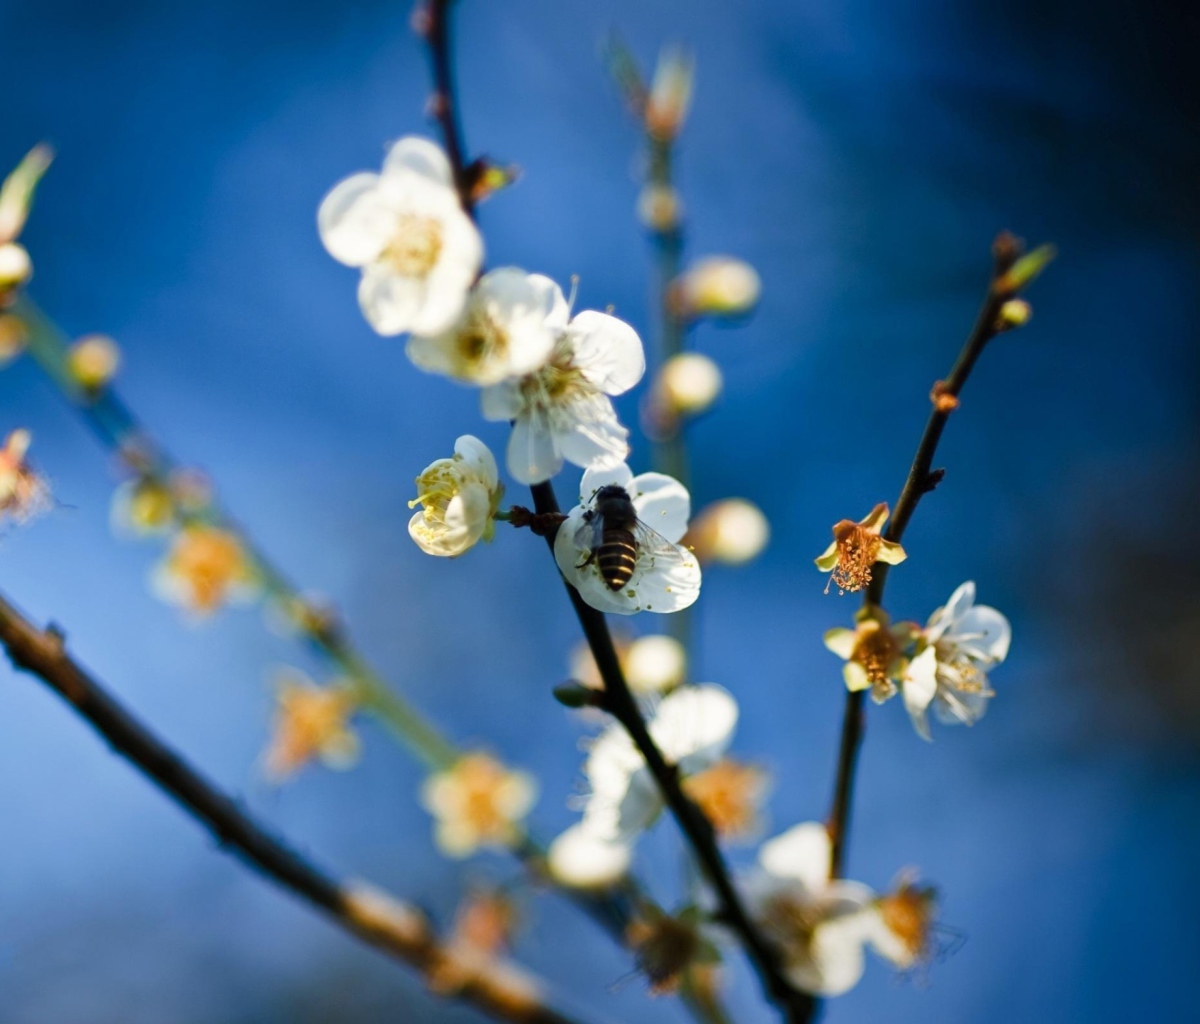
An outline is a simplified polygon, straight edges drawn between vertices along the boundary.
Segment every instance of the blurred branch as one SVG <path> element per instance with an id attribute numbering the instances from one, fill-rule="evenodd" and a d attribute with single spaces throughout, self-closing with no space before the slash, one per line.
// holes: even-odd
<path id="1" fill-rule="evenodd" d="M 420 911 L 362 882 L 343 882 L 327 874 L 258 824 L 234 799 L 222 792 L 142 724 L 66 653 L 63 634 L 53 626 L 41 631 L 0 595 L 0 642 L 15 667 L 35 675 L 59 695 L 120 754 L 213 834 L 218 843 L 269 878 L 332 918 L 340 927 L 387 954 L 415 968 L 427 978 L 454 976 L 462 980 L 456 990 L 442 993 L 470 1003 L 498 1019 L 533 1024 L 570 1024 L 570 1019 L 544 1003 L 538 983 L 515 968 L 502 962 L 463 964 L 452 947 L 441 943 Z"/>
<path id="2" fill-rule="evenodd" d="M 1005 316 L 1005 307 L 1051 258 L 1054 252 L 1046 246 L 1024 257 L 1021 241 L 1004 231 L 993 242 L 993 270 L 986 297 L 974 325 L 947 378 L 936 383 L 930 397 L 933 405 L 908 475 L 884 535 L 885 540 L 899 542 L 922 497 L 940 483 L 945 471 L 931 466 L 947 420 L 959 404 L 959 396 L 985 347 L 996 335 L 1020 324 Z M 832 877 L 839 877 L 843 874 L 857 762 L 865 728 L 864 699 L 866 690 L 847 693 L 837 766 L 834 797 L 828 824 L 832 842 Z M 873 575 L 864 595 L 864 605 L 881 607 L 890 565 L 880 562 L 873 565 Z"/>
<path id="3" fill-rule="evenodd" d="M 762 938 L 744 906 L 716 840 L 715 830 L 700 808 L 684 793 L 677 766 L 668 763 L 651 737 L 639 707 L 626 683 L 604 615 L 584 602 L 577 590 L 563 580 L 604 684 L 604 708 L 626 729 L 645 761 L 648 768 L 720 902 L 720 917 L 739 937 L 756 970 L 768 999 L 777 1005 L 786 1020 L 798 1024 L 809 1020 L 816 1005 L 812 997 L 794 988 L 782 974 L 775 951 Z M 434 106 L 457 183 L 466 180 L 465 150 L 458 128 L 452 73 L 453 57 L 450 47 L 449 12 L 453 0 L 431 0 L 418 16 L 418 27 L 429 46 L 437 90 Z M 531 487 L 536 514 L 545 518 L 562 514 L 551 483 L 547 481 Z M 469 212 L 469 194 L 460 186 L 460 197 Z M 552 555 L 556 530 L 546 536 Z"/>

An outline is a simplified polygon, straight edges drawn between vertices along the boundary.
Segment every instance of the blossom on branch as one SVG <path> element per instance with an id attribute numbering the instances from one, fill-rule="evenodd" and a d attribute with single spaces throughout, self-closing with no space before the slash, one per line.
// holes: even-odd
<path id="1" fill-rule="evenodd" d="M 634 695 L 647 696 L 664 694 L 685 682 L 687 671 L 687 655 L 684 646 L 675 638 L 665 634 L 652 634 L 627 642 L 614 636 L 614 644 L 626 682 Z M 602 690 L 604 685 L 589 644 L 584 640 L 573 650 L 570 661 L 572 678 L 590 689 Z"/>
<path id="2" fill-rule="evenodd" d="M 574 316 L 559 334 L 545 364 L 522 377 L 486 387 L 481 396 L 482 413 L 487 420 L 515 421 L 508 448 L 507 463 L 510 474 L 522 484 L 545 482 L 559 472 L 565 460 L 584 468 L 609 469 L 622 463 L 629 453 L 628 431 L 618 420 L 610 397 L 622 394 L 636 385 L 646 371 L 642 341 L 634 329 L 616 317 L 593 311 L 584 311 Z"/>
<path id="3" fill-rule="evenodd" d="M 934 934 L 934 917 L 936 909 L 936 890 L 931 887 L 917 885 L 910 871 L 900 876 L 893 891 L 877 898 L 872 908 L 874 912 L 868 924 L 868 940 L 876 951 L 900 970 L 908 970 L 921 962 L 930 960 L 936 952 Z"/>
<path id="4" fill-rule="evenodd" d="M 699 595 L 702 574 L 696 557 L 678 543 L 687 531 L 691 497 L 681 483 L 664 474 L 646 473 L 635 477 L 624 463 L 608 470 L 586 470 L 581 481 L 580 502 L 561 525 L 555 540 L 555 556 L 560 570 L 586 603 L 602 611 L 628 615 L 641 611 L 674 612 L 689 607 Z M 617 590 L 601 571 L 599 554 L 612 527 L 597 500 L 599 494 L 612 495 L 614 487 L 628 496 L 638 519 L 625 541 L 634 543 L 632 572 Z"/>
<path id="5" fill-rule="evenodd" d="M 880 926 L 873 892 L 866 886 L 853 881 L 831 880 L 831 841 L 826 827 L 817 821 L 799 824 L 761 845 L 758 869 L 743 882 L 751 915 L 780 954 L 785 975 L 798 988 L 818 996 L 837 996 L 852 989 L 865 970 L 865 945 Z"/>
<path id="6" fill-rule="evenodd" d="M 606 843 L 628 844 L 657 820 L 664 806 L 661 794 L 642 756 L 623 726 L 614 723 L 595 739 L 583 770 L 590 789 L 584 808 L 582 826 L 589 835 Z M 647 723 L 650 735 L 668 763 L 674 764 L 685 778 L 716 765 L 731 742 L 738 717 L 737 703 L 728 691 L 712 683 L 680 688 L 663 698 Z"/>
<path id="7" fill-rule="evenodd" d="M 550 844 L 547 859 L 550 874 L 559 884 L 578 889 L 603 889 L 617 884 L 628 872 L 632 857 L 631 844 L 606 841 L 595 836 L 580 822 L 569 827 Z"/>
<path id="8" fill-rule="evenodd" d="M 44 478 L 31 468 L 26 458 L 32 439 L 31 431 L 23 429 L 11 431 L 0 451 L 0 524 L 10 521 L 19 525 L 46 510 L 50 503 L 50 489 Z"/>
<path id="9" fill-rule="evenodd" d="M 988 701 L 994 694 L 989 685 L 988 672 L 1006 659 L 1011 639 L 1011 627 L 1005 616 L 993 607 L 975 605 L 975 584 L 969 581 L 957 588 L 945 606 L 934 611 L 918 640 L 926 646 L 914 661 L 915 677 L 904 683 L 905 702 L 917 731 L 924 739 L 931 739 L 927 716 L 931 703 L 938 720 L 945 724 L 975 724 L 986 711 Z"/>
<path id="10" fill-rule="evenodd" d="M 196 615 L 205 616 L 214 612 L 227 602 L 242 603 L 253 598 L 257 590 L 257 577 L 252 563 L 241 541 L 235 534 L 214 526 L 194 524 L 183 527 L 175 537 L 165 559 L 156 569 L 152 577 L 152 587 L 161 598 Z"/>
<path id="11" fill-rule="evenodd" d="M 53 159 L 53 151 L 48 145 L 40 144 L 31 149 L 18 165 L 0 184 L 0 307 L 6 306 L 17 290 L 31 279 L 33 266 L 27 250 L 17 241 L 23 230 L 32 207 L 32 201 L 38 184 Z"/>
<path id="12" fill-rule="evenodd" d="M 732 842 L 745 842 L 753 840 L 760 834 L 762 805 L 769 787 L 769 776 L 765 770 L 755 765 L 724 757 L 713 765 L 685 779 L 683 783 L 684 792 L 699 806 L 713 826 L 720 838 Z"/>
<path id="13" fill-rule="evenodd" d="M 836 584 L 840 593 L 860 590 L 872 580 L 872 567 L 877 562 L 897 564 L 905 560 L 906 554 L 900 544 L 883 538 L 880 533 L 890 513 L 887 503 L 879 503 L 863 521 L 841 520 L 833 528 L 834 540 L 822 555 L 815 560 L 816 567 L 823 573 L 831 573 L 831 583 Z"/>
<path id="14" fill-rule="evenodd" d="M 360 750 L 359 739 L 349 726 L 349 720 L 358 707 L 356 698 L 348 686 L 320 687 L 299 672 L 289 671 L 279 680 L 276 691 L 276 710 L 273 722 L 271 739 L 264 756 L 264 767 L 268 777 L 275 781 L 284 780 L 315 758 L 334 769 L 346 769 L 357 761 Z"/>
<path id="15" fill-rule="evenodd" d="M 869 689 L 875 703 L 882 703 L 896 694 L 898 686 L 904 683 L 911 668 L 915 667 L 918 674 L 926 667 L 927 662 L 911 666 L 908 651 L 920 632 L 916 623 L 903 622 L 893 625 L 886 611 L 874 606 L 867 606 L 856 613 L 856 629 L 834 628 L 824 634 L 825 647 L 846 661 L 843 672 L 847 688 L 852 692 Z"/>
<path id="16" fill-rule="evenodd" d="M 457 557 L 482 540 L 490 541 L 494 534 L 494 517 L 503 493 L 494 456 L 483 442 L 471 435 L 463 435 L 456 440 L 454 456 L 435 461 L 416 478 L 418 497 L 408 503 L 411 509 L 421 504 L 422 508 L 409 521 L 409 535 L 425 553 L 442 557 Z"/>
<path id="17" fill-rule="evenodd" d="M 410 331 L 428 334 L 446 330 L 459 316 L 482 262 L 483 246 L 479 231 L 462 208 L 445 153 L 433 141 L 407 136 L 392 145 L 380 174 L 361 172 L 343 180 L 323 199 L 318 212 L 318 228 L 325 247 L 337 261 L 363 270 L 357 298 L 365 316 L 377 333 L 390 336 Z"/>
<path id="18" fill-rule="evenodd" d="M 441 331 L 416 331 L 407 343 L 406 354 L 418 368 L 471 384 L 485 386 L 530 373 L 545 364 L 569 320 L 569 308 L 559 286 L 544 275 L 530 274 L 516 267 L 503 267 L 485 274 L 471 291 L 461 316 Z"/>
<path id="19" fill-rule="evenodd" d="M 428 777 L 421 789 L 421 803 L 436 819 L 435 838 L 440 849 L 450 857 L 466 857 L 481 847 L 505 848 L 513 844 L 520 837 L 520 823 L 535 803 L 538 788 L 533 778 L 525 772 L 509 770 L 489 755 L 479 752 L 463 755 L 453 766 Z"/>

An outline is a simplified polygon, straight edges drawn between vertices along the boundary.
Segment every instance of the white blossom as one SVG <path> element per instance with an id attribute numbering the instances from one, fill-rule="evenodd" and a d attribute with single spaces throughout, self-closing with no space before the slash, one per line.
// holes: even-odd
<path id="1" fill-rule="evenodd" d="M 454 457 L 436 460 L 417 477 L 418 498 L 409 503 L 410 508 L 419 504 L 424 507 L 413 515 L 409 523 L 409 535 L 425 553 L 442 557 L 457 557 L 482 540 L 490 540 L 494 532 L 494 516 L 503 492 L 494 456 L 483 442 L 471 435 L 463 435 L 456 440 Z"/>
<path id="2" fill-rule="evenodd" d="M 582 828 L 591 838 L 610 844 L 627 844 L 656 821 L 663 808 L 662 796 L 643 758 L 622 725 L 614 724 L 601 733 L 591 748 L 583 770 L 591 791 L 584 806 Z M 731 742 L 738 716 L 737 703 L 728 691 L 711 683 L 677 689 L 662 699 L 648 725 L 650 735 L 668 763 L 675 764 L 684 777 L 716 765 Z"/>
<path id="3" fill-rule="evenodd" d="M 560 570 L 588 604 L 604 612 L 629 615 L 640 611 L 673 612 L 689 607 L 698 597 L 701 580 L 700 564 L 692 553 L 678 544 L 686 532 L 690 509 L 690 496 L 681 483 L 664 474 L 646 473 L 635 477 L 624 462 L 609 470 L 588 469 L 582 477 L 580 504 L 573 509 L 559 529 L 555 543 L 555 556 Z M 620 486 L 630 495 L 640 523 L 649 528 L 635 535 L 637 557 L 632 577 L 618 590 L 613 590 L 601 574 L 594 554 L 600 545 L 601 516 L 595 511 L 596 492 L 608 485 Z"/>
<path id="4" fill-rule="evenodd" d="M 510 474 L 521 483 L 532 484 L 545 481 L 559 472 L 565 460 L 585 468 L 613 468 L 628 456 L 627 430 L 618 420 L 610 397 L 625 393 L 640 380 L 646 368 L 642 342 L 634 329 L 614 316 L 587 310 L 575 316 L 558 336 L 546 362 L 532 373 L 485 388 L 481 395 L 482 413 L 487 420 L 514 422 L 506 459 Z"/>
<path id="5" fill-rule="evenodd" d="M 629 870 L 632 853 L 629 843 L 607 842 L 594 836 L 580 822 L 568 828 L 551 842 L 547 855 L 548 868 L 556 881 L 571 888 L 592 889 L 608 887 L 620 880 Z"/>
<path id="6" fill-rule="evenodd" d="M 931 703 L 938 719 L 945 724 L 973 724 L 982 717 L 993 694 L 988 681 L 988 672 L 1006 659 L 1011 639 L 1011 627 L 1005 616 L 993 607 L 975 605 L 975 583 L 968 581 L 957 588 L 946 605 L 933 613 L 921 635 L 925 647 L 912 661 L 902 685 L 906 707 L 919 734 L 926 739 L 931 739 L 927 716 Z"/>
<path id="7" fill-rule="evenodd" d="M 407 136 L 392 145 L 380 174 L 361 172 L 339 182 L 322 201 L 318 214 L 318 227 L 323 244 L 337 261 L 363 270 L 358 293 L 361 309 L 374 330 L 385 336 L 406 332 L 435 333 L 448 328 L 459 316 L 482 262 L 483 246 L 479 232 L 460 204 L 445 153 L 432 141 Z"/>
<path id="8" fill-rule="evenodd" d="M 799 824 L 761 845 L 758 869 L 743 883 L 750 912 L 770 941 L 778 947 L 785 975 L 796 987 L 819 996 L 837 996 L 851 989 L 861 977 L 865 967 L 865 945 L 880 927 L 873 891 L 858 882 L 831 879 L 831 844 L 827 828 L 816 821 Z"/>
<path id="9" fill-rule="evenodd" d="M 472 290 L 461 317 L 441 331 L 414 331 L 405 351 L 418 368 L 484 387 L 531 373 L 545 364 L 569 321 L 569 307 L 559 287 L 551 279 L 513 267 L 503 267 L 485 274 Z"/>

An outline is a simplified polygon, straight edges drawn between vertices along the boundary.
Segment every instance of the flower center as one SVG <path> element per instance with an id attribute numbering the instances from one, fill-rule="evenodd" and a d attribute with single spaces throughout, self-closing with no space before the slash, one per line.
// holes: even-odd
<path id="1" fill-rule="evenodd" d="M 702 809 L 719 834 L 726 837 L 744 835 L 752 831 L 757 819 L 757 801 L 762 788 L 762 773 L 754 766 L 739 764 L 727 758 L 713 766 L 683 781 L 685 791 Z"/>
<path id="2" fill-rule="evenodd" d="M 573 363 L 573 353 L 566 341 L 560 340 L 555 346 L 548 363 L 539 370 L 523 379 L 520 386 L 521 394 L 527 408 L 536 408 L 548 412 L 577 396 L 597 391 Z"/>
<path id="3" fill-rule="evenodd" d="M 507 333 L 493 318 L 486 309 L 477 307 L 470 310 L 466 322 L 457 334 L 455 350 L 457 374 L 470 377 L 477 367 L 484 366 L 507 353 L 509 342 Z"/>
<path id="4" fill-rule="evenodd" d="M 832 572 L 832 580 L 842 593 L 857 591 L 869 584 L 872 578 L 872 567 L 876 560 L 883 540 L 879 533 L 872 531 L 853 521 L 843 520 L 834 527 L 834 535 L 837 549 L 838 561 Z"/>
<path id="5" fill-rule="evenodd" d="M 215 528 L 188 532 L 172 558 L 172 569 L 177 575 L 186 580 L 191 588 L 196 605 L 202 609 L 210 609 L 219 605 L 230 583 L 241 573 L 243 566 L 243 553 L 240 543 L 233 537 Z"/>
<path id="6" fill-rule="evenodd" d="M 399 275 L 423 279 L 429 274 L 437 262 L 443 247 L 442 227 L 438 220 L 409 213 L 400 214 L 395 232 L 384 251 L 383 258 Z"/>
<path id="7" fill-rule="evenodd" d="M 505 780 L 503 771 L 488 759 L 476 757 L 469 757 L 460 762 L 458 770 L 462 817 L 477 834 L 484 836 L 497 836 L 507 832 L 509 822 L 498 805 L 498 794 Z"/>
<path id="8" fill-rule="evenodd" d="M 929 948 L 934 898 L 933 890 L 905 883 L 893 893 L 880 898 L 879 908 L 884 924 L 901 942 L 915 959 Z"/>

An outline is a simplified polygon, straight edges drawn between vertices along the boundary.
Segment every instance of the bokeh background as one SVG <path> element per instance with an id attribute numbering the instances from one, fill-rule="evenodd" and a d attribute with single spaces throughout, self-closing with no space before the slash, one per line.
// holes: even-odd
<path id="1" fill-rule="evenodd" d="M 1032 291 L 1034 322 L 988 350 L 940 449 L 947 480 L 917 514 L 888 594 L 895 614 L 922 619 L 966 577 L 1013 620 L 1015 642 L 987 719 L 922 744 L 897 702 L 871 712 L 851 853 L 851 875 L 882 887 L 901 865 L 916 864 L 944 890 L 944 917 L 967 941 L 922 981 L 897 982 L 879 962 L 826 1016 L 837 1021 L 1184 1020 L 1195 1014 L 1190 974 L 1200 954 L 1200 716 L 1197 488 L 1198 24 L 1186 5 L 887 0 L 500 4 L 463 0 L 459 66 L 469 145 L 525 168 L 525 180 L 481 210 L 490 259 L 580 281 L 580 305 L 615 310 L 646 330 L 649 252 L 634 219 L 636 136 L 597 56 L 603 33 L 618 26 L 645 63 L 667 39 L 695 44 L 700 80 L 680 165 L 694 254 L 728 251 L 753 261 L 766 284 L 759 314 L 740 330 L 701 328 L 692 340 L 726 370 L 726 397 L 693 432 L 697 501 L 742 493 L 763 505 L 775 528 L 768 558 L 705 577 L 699 675 L 731 687 L 743 705 L 736 749 L 774 770 L 773 830 L 826 812 L 842 698 L 839 667 L 819 636 L 852 615 L 854 599 L 826 596 L 811 563 L 834 521 L 896 496 L 927 410 L 929 384 L 945 373 L 976 311 L 997 229 L 1058 243 L 1061 258 Z M 325 255 L 314 231 L 318 200 L 344 174 L 378 165 L 386 141 L 425 127 L 426 68 L 403 3 L 6 1 L 0 5 L 0 168 L 44 138 L 60 150 L 26 237 L 38 267 L 32 294 L 71 332 L 108 331 L 124 345 L 123 394 L 179 456 L 211 471 L 234 512 L 299 581 L 335 597 L 367 653 L 456 738 L 483 742 L 544 780 L 534 823 L 549 835 L 571 822 L 582 728 L 549 698 L 578 631 L 543 550 L 517 534 L 450 564 L 422 557 L 404 531 L 414 474 L 469 430 L 502 449 L 504 428 L 479 421 L 474 393 L 416 373 L 397 342 L 373 336 L 354 305 L 355 275 Z M 210 1024 L 473 1020 L 240 868 L 35 683 L 0 667 L 0 1020 L 7 1024 Z M 364 763 L 348 776 L 313 770 L 279 792 L 256 780 L 275 665 L 315 666 L 244 610 L 189 628 L 145 586 L 157 548 L 109 536 L 109 460 L 31 363 L 0 372 L 0 431 L 27 424 L 63 507 L 0 543 L 0 586 L 37 618 L 62 621 L 73 649 L 170 740 L 329 865 L 388 884 L 447 919 L 465 879 L 513 877 L 503 857 L 451 864 L 434 852 L 414 765 L 369 725 Z M 647 1001 L 625 958 L 560 899 L 530 896 L 516 951 L 573 1002 L 615 1022 L 682 1020 L 671 1000 Z M 669 900 L 681 854 L 667 822 L 639 850 L 645 875 Z M 737 1020 L 770 1020 L 744 970 L 733 970 Z"/>

